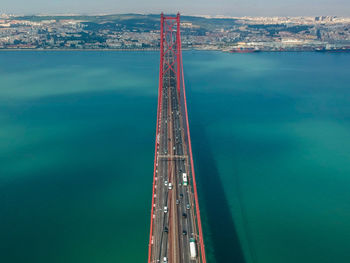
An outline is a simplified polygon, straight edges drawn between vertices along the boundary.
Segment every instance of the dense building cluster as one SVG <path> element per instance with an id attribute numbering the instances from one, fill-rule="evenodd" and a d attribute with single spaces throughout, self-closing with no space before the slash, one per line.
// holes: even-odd
<path id="1" fill-rule="evenodd" d="M 183 16 L 181 26 L 183 47 L 187 48 L 235 51 L 251 50 L 256 51 L 284 51 L 341 50 L 345 51 L 350 50 L 350 18 L 328 17 L 217 17 Z M 86 16 L 69 15 L 63 16 L 14 16 L 3 14 L 0 17 L 0 49 L 154 49 L 159 48 L 159 15 L 120 15 Z"/>

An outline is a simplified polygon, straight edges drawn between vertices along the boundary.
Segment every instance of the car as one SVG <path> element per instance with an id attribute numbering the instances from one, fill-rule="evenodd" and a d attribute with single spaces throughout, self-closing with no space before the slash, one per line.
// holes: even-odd
<path id="1" fill-rule="evenodd" d="M 164 227 L 164 232 L 167 233 L 168 233 L 168 228 L 166 227 Z"/>
<path id="2" fill-rule="evenodd" d="M 172 187 L 172 183 L 169 183 L 168 185 L 168 189 L 171 190 L 172 190 L 173 186 Z"/>
<path id="3" fill-rule="evenodd" d="M 165 179 L 164 185 L 167 186 L 168 185 L 168 181 L 166 180 Z"/>
<path id="4" fill-rule="evenodd" d="M 183 194 L 181 193 L 180 192 L 180 197 L 183 198 Z"/>
<path id="5" fill-rule="evenodd" d="M 164 213 L 167 213 L 168 211 L 168 207 L 166 205 L 164 208 Z"/>
<path id="6" fill-rule="evenodd" d="M 177 205 L 181 202 L 177 199 L 176 202 Z"/>
<path id="7" fill-rule="evenodd" d="M 163 263 L 167 263 L 168 261 L 167 262 L 167 257 L 164 257 L 163 259 Z"/>
<path id="8" fill-rule="evenodd" d="M 186 209 L 190 209 L 190 205 L 188 203 L 186 206 Z"/>
<path id="9" fill-rule="evenodd" d="M 184 213 L 181 215 L 185 218 L 187 218 L 187 214 L 185 213 Z"/>
<path id="10" fill-rule="evenodd" d="M 187 231 L 185 230 L 183 230 L 182 234 L 185 235 L 187 235 Z"/>

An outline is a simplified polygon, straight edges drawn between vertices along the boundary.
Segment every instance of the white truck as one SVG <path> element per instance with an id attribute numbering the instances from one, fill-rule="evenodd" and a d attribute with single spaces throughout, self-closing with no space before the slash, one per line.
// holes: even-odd
<path id="1" fill-rule="evenodd" d="M 186 186 L 188 185 L 187 174 L 185 173 L 182 174 L 183 180 L 183 185 Z"/>
<path id="2" fill-rule="evenodd" d="M 195 239 L 194 238 L 190 238 L 190 255 L 191 259 L 195 259 L 197 258 L 196 243 Z"/>

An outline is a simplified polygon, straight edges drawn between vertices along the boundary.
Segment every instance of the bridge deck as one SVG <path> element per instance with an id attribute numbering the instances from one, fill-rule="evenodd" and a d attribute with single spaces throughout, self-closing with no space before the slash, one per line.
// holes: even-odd
<path id="1" fill-rule="evenodd" d="M 156 146 L 153 189 L 152 211 L 149 256 L 148 262 L 185 262 L 193 263 L 198 262 L 205 263 L 204 247 L 202 238 L 198 204 L 190 142 L 186 104 L 184 90 L 181 90 L 180 78 L 180 67 L 181 43 L 179 38 L 181 34 L 177 31 L 177 42 L 174 42 L 172 32 L 164 37 L 162 32 L 161 37 L 166 43 L 165 53 L 161 41 L 161 52 L 160 85 L 158 102 Z M 190 240 L 195 240 L 195 253 L 191 252 Z M 179 30 L 179 14 L 177 20 L 177 30 Z M 175 24 L 167 25 L 171 31 Z M 184 181 L 184 173 L 188 179 Z M 176 51 L 169 52 L 173 47 Z M 164 20 L 162 15 L 162 30 Z"/>

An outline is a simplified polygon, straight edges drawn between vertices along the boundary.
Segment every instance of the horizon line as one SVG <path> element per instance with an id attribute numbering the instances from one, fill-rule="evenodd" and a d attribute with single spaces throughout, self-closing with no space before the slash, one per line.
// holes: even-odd
<path id="1" fill-rule="evenodd" d="M 334 15 L 286 15 L 280 15 L 282 16 L 274 15 L 269 15 L 265 16 L 261 15 L 253 15 L 231 16 L 219 14 L 215 15 L 203 14 L 193 14 L 179 13 L 183 16 L 201 17 L 206 18 L 211 18 L 215 19 L 216 18 L 223 19 L 246 18 L 301 18 L 322 17 L 345 18 L 350 18 L 350 16 Z M 106 12 L 98 13 L 30 13 L 14 14 L 2 12 L 0 13 L 0 17 L 4 15 L 9 16 L 15 17 L 28 16 L 81 16 L 100 16 L 123 15 L 160 15 L 160 13 L 142 13 L 136 12 L 132 13 L 128 12 L 122 13 L 116 13 L 112 12 L 110 13 Z M 172 12 L 164 14 L 171 15 L 176 15 L 177 12 L 173 14 Z"/>

